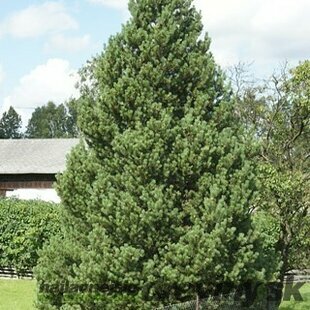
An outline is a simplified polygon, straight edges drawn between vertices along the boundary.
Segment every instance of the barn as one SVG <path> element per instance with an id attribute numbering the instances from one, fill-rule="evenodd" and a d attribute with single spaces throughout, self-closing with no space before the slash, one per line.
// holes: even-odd
<path id="1" fill-rule="evenodd" d="M 66 158 L 71 149 L 78 144 L 79 139 L 8 139 L 4 140 L 0 140 L 0 196 L 5 196 L 10 192 L 22 189 L 53 189 L 53 184 L 56 180 L 56 175 L 64 171 L 66 163 Z"/>

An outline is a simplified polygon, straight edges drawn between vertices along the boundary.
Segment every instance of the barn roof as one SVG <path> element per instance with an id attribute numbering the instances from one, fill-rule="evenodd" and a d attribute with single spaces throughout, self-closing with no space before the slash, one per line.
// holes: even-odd
<path id="1" fill-rule="evenodd" d="M 70 151 L 79 141 L 78 139 L 9 139 L 1 140 L 0 138 L 0 174 L 55 174 L 64 170 L 66 162 L 66 156 Z"/>

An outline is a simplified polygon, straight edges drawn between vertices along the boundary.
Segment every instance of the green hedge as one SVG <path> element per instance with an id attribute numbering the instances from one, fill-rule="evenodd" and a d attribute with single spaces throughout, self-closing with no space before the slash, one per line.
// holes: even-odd
<path id="1" fill-rule="evenodd" d="M 20 272 L 31 269 L 36 265 L 38 258 L 38 251 L 51 236 L 56 234 L 59 230 L 60 205 L 36 200 L 28 201 L 13 199 L 0 199 L 0 267 L 11 267 L 15 268 Z"/>

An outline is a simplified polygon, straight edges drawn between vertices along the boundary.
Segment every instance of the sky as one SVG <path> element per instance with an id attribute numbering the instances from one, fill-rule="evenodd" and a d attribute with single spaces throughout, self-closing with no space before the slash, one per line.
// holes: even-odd
<path id="1" fill-rule="evenodd" d="M 51 100 L 58 104 L 78 95 L 78 91 L 75 86 L 78 80 L 78 71 L 87 61 L 102 50 L 109 37 L 121 30 L 121 25 L 127 21 L 130 15 L 127 9 L 127 0 L 71 0 L 49 1 L 27 0 L 0 0 L 0 117 L 11 105 L 22 115 L 24 126 L 35 108 L 43 105 Z M 251 63 L 255 75 L 261 77 L 269 75 L 286 60 L 293 65 L 310 57 L 310 0 L 194 0 L 194 5 L 201 11 L 205 28 L 212 40 L 211 49 L 216 60 L 224 69 L 239 62 Z"/>

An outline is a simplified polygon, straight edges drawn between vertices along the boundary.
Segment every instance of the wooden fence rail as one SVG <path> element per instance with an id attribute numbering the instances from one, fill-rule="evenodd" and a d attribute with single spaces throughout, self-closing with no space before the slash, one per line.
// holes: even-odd
<path id="1" fill-rule="evenodd" d="M 289 272 L 286 274 L 284 282 L 287 283 L 292 283 L 305 282 L 309 283 L 310 281 L 310 270 L 308 269 L 304 270 L 293 270 Z"/>
<path id="2" fill-rule="evenodd" d="M 0 278 L 22 279 L 32 279 L 33 277 L 33 272 L 30 270 L 26 270 L 22 272 L 17 271 L 15 268 L 7 267 L 0 267 Z"/>
<path id="3" fill-rule="evenodd" d="M 32 279 L 33 277 L 33 272 L 30 270 L 26 270 L 22 272 L 17 271 L 15 268 L 9 267 L 0 267 L 0 278 L 12 278 L 16 279 L 20 278 L 27 279 Z M 290 283 L 305 282 L 310 283 L 310 270 L 292 270 L 292 271 L 288 273 L 285 277 L 285 283 Z"/>

